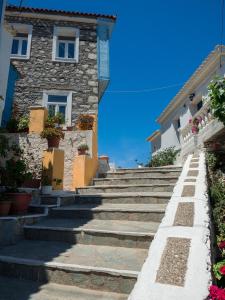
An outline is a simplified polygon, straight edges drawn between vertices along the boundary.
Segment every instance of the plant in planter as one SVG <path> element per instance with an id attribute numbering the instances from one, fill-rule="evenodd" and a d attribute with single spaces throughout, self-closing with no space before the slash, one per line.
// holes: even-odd
<path id="1" fill-rule="evenodd" d="M 94 117 L 90 115 L 84 115 L 84 114 L 79 116 L 76 124 L 76 128 L 79 130 L 91 130 L 93 129 L 94 121 Z"/>
<path id="2" fill-rule="evenodd" d="M 9 213 L 11 205 L 11 202 L 8 198 L 4 193 L 1 193 L 0 196 L 0 216 L 7 216 Z"/>
<path id="3" fill-rule="evenodd" d="M 57 178 L 53 179 L 53 180 L 57 186 L 61 184 L 62 183 L 62 179 Z"/>
<path id="4" fill-rule="evenodd" d="M 18 131 L 21 132 L 28 132 L 29 130 L 29 118 L 28 116 L 24 116 L 20 118 L 18 122 L 18 126 L 16 127 L 18 127 Z"/>
<path id="5" fill-rule="evenodd" d="M 21 158 L 15 156 L 15 157 L 8 159 L 5 164 L 5 167 L 1 169 L 1 183 L 6 189 L 6 195 L 12 202 L 10 213 L 15 214 L 22 214 L 27 212 L 28 207 L 31 200 L 31 194 L 29 193 L 19 191 L 18 188 L 20 188 L 24 182 L 32 177 L 31 173 L 28 170 L 26 162 Z"/>
<path id="6" fill-rule="evenodd" d="M 199 131 L 199 127 L 201 123 L 202 119 L 201 117 L 196 117 L 192 119 L 189 119 L 189 124 L 191 125 L 191 129 L 193 134 L 197 134 Z"/>
<path id="7" fill-rule="evenodd" d="M 0 157 L 5 158 L 10 157 L 8 160 L 7 158 L 4 164 L 1 160 L 0 171 L 0 180 L 2 188 L 6 191 L 5 195 L 8 201 L 12 201 L 11 210 L 12 213 L 25 213 L 31 200 L 31 195 L 26 193 L 19 192 L 18 188 L 22 186 L 22 183 L 32 175 L 28 171 L 26 160 L 21 158 L 22 150 L 18 146 L 14 144 L 10 146 L 8 140 L 5 136 L 0 135 Z"/>
<path id="8" fill-rule="evenodd" d="M 46 138 L 48 142 L 48 148 L 58 148 L 59 146 L 60 139 L 63 139 L 64 137 L 64 133 L 63 133 L 61 128 L 54 128 L 48 127 L 43 130 L 41 134 L 41 138 Z"/>
<path id="9" fill-rule="evenodd" d="M 48 116 L 48 117 L 45 123 L 45 128 L 57 128 L 65 122 L 64 117 L 61 113 L 57 113 L 56 115 L 52 116 Z"/>
<path id="10" fill-rule="evenodd" d="M 89 148 L 87 144 L 82 144 L 78 146 L 78 155 L 86 155 L 88 150 L 89 150 Z"/>
<path id="11" fill-rule="evenodd" d="M 47 169 L 46 171 L 44 168 L 42 177 L 41 182 L 41 188 L 42 194 L 51 194 L 52 190 L 52 182 L 48 174 L 47 173 Z"/>

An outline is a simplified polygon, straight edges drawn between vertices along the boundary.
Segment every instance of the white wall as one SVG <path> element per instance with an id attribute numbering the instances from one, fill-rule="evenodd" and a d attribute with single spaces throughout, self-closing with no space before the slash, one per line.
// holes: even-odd
<path id="1" fill-rule="evenodd" d="M 1 20 L 0 27 L 0 98 L 1 98 L 5 99 L 6 95 L 7 86 L 9 69 L 10 63 L 10 56 L 12 41 L 12 36 L 8 33 L 3 24 L 3 20 Z M 0 120 L 1 122 L 2 112 L 4 108 L 4 100 L 0 99 Z M 3 11 L 3 17 L 4 15 L 4 9 Z"/>
<path id="2" fill-rule="evenodd" d="M 220 69 L 219 64 L 216 69 L 212 70 L 206 78 L 202 81 L 200 83 L 193 91 L 190 91 L 190 93 L 195 93 L 196 97 L 191 102 L 188 96 L 184 97 L 183 100 L 177 108 L 159 125 L 161 125 L 160 132 L 161 130 L 161 146 L 160 151 L 168 147 L 175 146 L 176 148 L 180 148 L 179 133 L 177 129 L 177 123 L 176 121 L 179 117 L 180 119 L 181 128 L 185 127 L 188 123 L 190 118 L 194 116 L 197 111 L 197 104 L 201 99 L 201 97 L 207 95 L 207 89 L 210 82 L 216 75 L 224 76 L 225 72 L 225 57 L 222 61 L 223 65 Z M 155 140 L 152 144 L 152 153 L 154 153 Z M 159 144 L 160 142 L 158 141 L 155 143 Z"/>

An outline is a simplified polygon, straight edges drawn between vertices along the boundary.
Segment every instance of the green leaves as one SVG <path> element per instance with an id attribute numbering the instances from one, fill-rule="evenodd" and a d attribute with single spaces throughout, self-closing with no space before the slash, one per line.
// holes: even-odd
<path id="1" fill-rule="evenodd" d="M 179 151 L 180 150 L 175 150 L 175 147 L 169 147 L 164 150 L 160 151 L 155 155 L 152 158 L 149 164 L 149 166 L 156 167 L 160 166 L 173 165 L 175 161 L 177 155 Z"/>
<path id="2" fill-rule="evenodd" d="M 208 89 L 210 101 L 210 106 L 212 110 L 212 112 L 215 118 L 216 118 L 220 121 L 225 125 L 225 78 L 216 77 L 213 81 L 209 84 Z"/>

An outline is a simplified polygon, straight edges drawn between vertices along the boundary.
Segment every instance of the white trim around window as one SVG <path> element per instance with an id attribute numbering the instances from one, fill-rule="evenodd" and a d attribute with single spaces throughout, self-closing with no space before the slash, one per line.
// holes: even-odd
<path id="1" fill-rule="evenodd" d="M 65 125 L 70 126 L 71 126 L 72 108 L 72 96 L 73 92 L 71 91 L 53 90 L 49 90 L 47 91 L 43 91 L 43 106 L 47 108 L 49 103 L 48 100 L 48 96 L 52 95 L 55 96 L 67 96 L 66 111 L 65 119 L 66 119 Z M 52 101 L 51 104 L 54 104 Z M 59 104 L 61 103 L 56 103 Z"/>
<path id="2" fill-rule="evenodd" d="M 23 37 L 17 36 L 13 37 L 13 41 L 14 40 L 18 41 L 18 53 L 16 54 L 11 54 L 10 58 L 11 57 L 13 59 L 29 59 L 30 57 L 31 48 L 32 36 L 33 25 L 21 24 L 17 24 L 13 23 L 12 25 L 11 23 L 12 28 L 19 34 L 23 34 L 27 35 L 27 37 Z M 22 54 L 22 44 L 26 39 L 27 41 L 27 45 L 26 54 Z"/>
<path id="3" fill-rule="evenodd" d="M 78 28 L 70 27 L 58 27 L 54 26 L 53 38 L 52 59 L 54 61 L 68 62 L 74 63 L 78 63 L 79 59 L 79 39 L 80 31 Z M 65 53 L 64 57 L 60 57 L 59 52 L 59 44 L 63 42 L 65 49 Z M 74 57 L 70 58 L 69 57 L 69 44 L 74 44 Z M 71 38 L 71 41 L 66 40 L 64 40 L 60 37 L 64 37 Z"/>

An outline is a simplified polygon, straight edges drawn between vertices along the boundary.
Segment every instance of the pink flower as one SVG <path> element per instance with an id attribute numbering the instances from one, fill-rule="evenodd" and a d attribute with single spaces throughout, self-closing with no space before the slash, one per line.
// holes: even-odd
<path id="1" fill-rule="evenodd" d="M 219 270 L 219 272 L 223 275 L 225 275 L 225 266 L 222 266 Z"/>
<path id="2" fill-rule="evenodd" d="M 193 123 L 192 122 L 192 119 L 189 119 L 189 124 Z"/>
<path id="3" fill-rule="evenodd" d="M 224 249 L 225 247 L 225 241 L 221 241 L 218 245 L 218 246 L 220 249 Z"/>
<path id="4" fill-rule="evenodd" d="M 209 296 L 211 300 L 225 300 L 225 291 L 224 289 L 220 289 L 220 288 L 214 285 L 212 285 L 211 287 L 210 285 L 209 292 L 210 292 Z"/>

